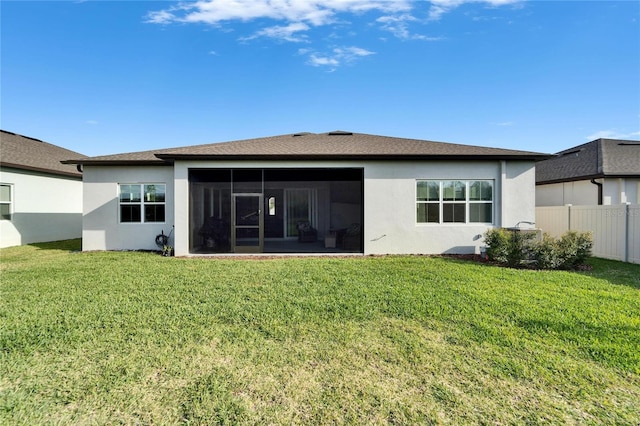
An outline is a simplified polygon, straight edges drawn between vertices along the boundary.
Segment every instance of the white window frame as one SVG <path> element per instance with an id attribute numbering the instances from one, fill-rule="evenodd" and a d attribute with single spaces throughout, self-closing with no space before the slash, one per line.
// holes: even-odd
<path id="1" fill-rule="evenodd" d="M 167 212 L 166 207 L 167 192 L 166 191 L 167 186 L 166 183 L 154 182 L 132 183 L 124 182 L 122 183 L 118 183 L 118 216 L 120 224 L 143 224 L 145 223 L 160 224 L 166 223 L 166 216 Z M 160 205 L 164 206 L 164 215 L 165 217 L 163 221 L 145 221 L 145 206 Z M 164 201 L 151 201 L 145 199 L 145 187 L 150 186 L 150 185 L 161 186 L 164 188 Z M 140 221 L 122 221 L 122 206 L 136 206 L 140 206 Z M 122 201 L 121 195 L 123 186 L 138 186 L 140 191 L 140 201 Z"/>
<path id="2" fill-rule="evenodd" d="M 8 205 L 9 207 L 9 218 L 4 218 L 0 216 L 0 220 L 12 221 L 13 220 L 14 208 L 14 185 L 9 183 L 0 183 L 0 186 L 5 186 L 9 188 L 9 200 L 7 201 L 1 201 L 0 199 L 0 205 Z"/>
<path id="3" fill-rule="evenodd" d="M 416 218 L 416 224 L 420 226 L 447 225 L 492 225 L 495 221 L 495 179 L 417 179 L 415 182 L 415 196 L 414 198 L 416 206 L 415 210 Z M 418 200 L 418 182 L 434 182 L 438 183 L 439 199 L 426 201 Z M 444 200 L 444 182 L 463 182 L 465 189 L 465 200 Z M 491 204 L 491 222 L 472 222 L 470 219 L 470 206 L 476 204 Z M 470 191 L 471 185 L 475 182 L 490 182 L 492 190 L 491 195 L 491 200 L 470 200 Z M 465 222 L 460 222 L 444 221 L 444 204 L 464 204 L 465 208 Z M 418 212 L 418 204 L 433 205 L 438 205 L 439 222 L 423 222 L 419 221 Z"/>

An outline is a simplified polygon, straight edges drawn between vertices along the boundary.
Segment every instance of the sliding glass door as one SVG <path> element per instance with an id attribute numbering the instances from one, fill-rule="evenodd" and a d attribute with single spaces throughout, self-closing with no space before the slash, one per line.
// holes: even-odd
<path id="1" fill-rule="evenodd" d="M 310 221 L 312 225 L 316 225 L 317 219 L 316 207 L 317 201 L 316 191 L 312 189 L 305 189 L 285 189 L 285 203 L 286 207 L 285 214 L 285 225 L 286 237 L 295 237 L 298 235 L 297 224 L 302 221 Z"/>

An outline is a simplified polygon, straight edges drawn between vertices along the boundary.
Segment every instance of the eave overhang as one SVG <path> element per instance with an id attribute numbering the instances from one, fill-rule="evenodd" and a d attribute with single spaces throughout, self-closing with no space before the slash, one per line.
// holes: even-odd
<path id="1" fill-rule="evenodd" d="M 496 155 L 491 154 L 487 155 L 439 155 L 417 154 L 401 154 L 397 155 L 381 154 L 282 154 L 226 155 L 179 154 L 178 154 L 156 154 L 156 157 L 166 161 L 339 161 L 362 160 L 387 161 L 494 161 L 499 160 L 522 161 L 541 161 L 550 158 L 551 155 Z"/>
<path id="2" fill-rule="evenodd" d="M 536 181 L 536 186 L 543 185 L 562 183 L 567 182 L 588 181 L 592 179 L 598 179 L 605 178 L 612 179 L 625 178 L 640 179 L 640 174 L 603 174 L 599 173 L 601 174 L 596 174 L 570 177 L 566 178 L 550 180 L 542 181 Z"/>
<path id="3" fill-rule="evenodd" d="M 20 170 L 24 170 L 36 172 L 43 173 L 51 175 L 68 177 L 75 178 L 82 181 L 82 174 L 78 173 L 68 172 L 43 168 L 36 167 L 24 165 L 1 162 L 0 167 L 4 167 L 16 169 Z"/>
<path id="4" fill-rule="evenodd" d="M 85 165 L 106 166 L 173 166 L 173 161 L 155 160 L 112 160 L 114 161 L 102 160 L 79 159 L 77 160 L 66 160 L 61 162 L 64 164 Z"/>

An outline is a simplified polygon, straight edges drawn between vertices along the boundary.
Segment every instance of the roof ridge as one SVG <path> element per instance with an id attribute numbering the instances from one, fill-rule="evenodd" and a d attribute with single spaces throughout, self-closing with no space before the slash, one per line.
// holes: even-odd
<path id="1" fill-rule="evenodd" d="M 0 133 L 1 132 L 12 135 L 17 136 L 28 139 L 43 143 L 47 143 L 48 142 L 32 137 L 28 136 L 13 132 L 0 129 Z"/>

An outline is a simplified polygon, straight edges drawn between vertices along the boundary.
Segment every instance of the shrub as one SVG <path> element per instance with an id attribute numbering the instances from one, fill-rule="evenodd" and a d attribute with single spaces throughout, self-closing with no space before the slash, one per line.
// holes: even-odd
<path id="1" fill-rule="evenodd" d="M 532 241 L 536 234 L 528 232 L 517 232 L 505 229 L 491 229 L 485 233 L 485 241 L 487 245 L 487 255 L 490 260 L 513 267 L 531 264 L 540 269 L 574 269 L 585 262 L 590 255 L 593 243 L 591 235 L 584 232 L 568 231 L 557 240 L 546 233 L 540 242 Z"/>
<path id="2" fill-rule="evenodd" d="M 525 232 L 519 232 L 502 228 L 495 228 L 486 232 L 485 237 L 485 241 L 487 245 L 487 255 L 490 260 L 506 264 L 511 267 L 516 267 L 521 265 L 527 261 L 532 259 L 532 252 L 533 246 L 532 241 L 535 237 L 535 233 Z"/>
<path id="3" fill-rule="evenodd" d="M 590 233 L 572 231 L 568 231 L 559 238 L 558 245 L 562 259 L 562 263 L 560 267 L 564 269 L 572 269 L 584 263 L 591 254 L 593 243 L 592 237 Z"/>
<path id="4" fill-rule="evenodd" d="M 585 262 L 591 253 L 591 249 L 593 244 L 591 235 L 588 233 L 572 231 L 568 231 L 557 240 L 545 234 L 543 240 L 537 244 L 534 250 L 534 255 L 536 266 L 542 269 L 574 269 Z"/>
<path id="5" fill-rule="evenodd" d="M 486 253 L 489 260 L 501 263 L 507 263 L 507 259 L 509 251 L 509 235 L 506 230 L 498 228 L 488 230 L 485 234 L 485 242 L 487 245 Z"/>
<path id="6" fill-rule="evenodd" d="M 562 260 L 560 254 L 560 249 L 557 240 L 547 234 L 544 234 L 543 239 L 536 246 L 534 252 L 534 258 L 536 266 L 541 269 L 558 269 L 562 263 Z"/>

